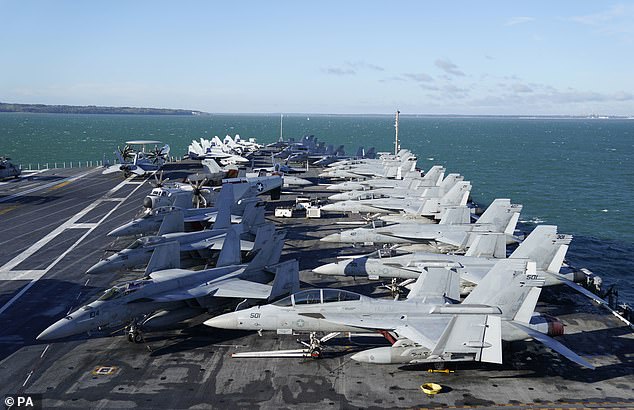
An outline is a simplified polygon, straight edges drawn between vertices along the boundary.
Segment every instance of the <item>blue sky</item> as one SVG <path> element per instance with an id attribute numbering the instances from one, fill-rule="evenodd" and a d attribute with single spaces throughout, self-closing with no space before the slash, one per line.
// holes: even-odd
<path id="1" fill-rule="evenodd" d="M 407 114 L 605 114 L 634 115 L 634 2 L 584 1 L 479 2 L 367 1 L 259 1 L 235 2 L 171 1 L 0 1 L 1 61 L 0 102 L 164 107 L 196 109 L 211 112 L 261 113 L 391 113 L 397 108 Z"/>

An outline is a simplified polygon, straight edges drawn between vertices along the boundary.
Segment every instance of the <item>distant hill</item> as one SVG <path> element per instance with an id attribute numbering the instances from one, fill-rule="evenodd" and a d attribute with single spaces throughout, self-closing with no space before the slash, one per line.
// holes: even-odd
<path id="1" fill-rule="evenodd" d="M 4 103 L 0 102 L 0 112 L 18 112 L 41 113 L 85 114 L 130 114 L 153 115 L 199 115 L 204 113 L 200 111 L 177 109 L 151 108 L 125 107 L 89 106 L 56 105 L 34 104 L 22 104 Z"/>

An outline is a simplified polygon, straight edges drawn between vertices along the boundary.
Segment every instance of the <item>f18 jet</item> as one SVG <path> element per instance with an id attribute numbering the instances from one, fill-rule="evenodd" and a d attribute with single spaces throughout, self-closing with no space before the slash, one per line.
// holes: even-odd
<path id="1" fill-rule="evenodd" d="M 441 166 L 432 166 L 428 172 L 423 175 L 419 171 L 398 175 L 394 178 L 373 178 L 356 181 L 347 181 L 336 184 L 332 184 L 327 187 L 327 190 L 344 192 L 349 191 L 361 191 L 370 189 L 387 188 L 407 188 L 415 181 L 420 181 L 419 186 L 438 186 L 443 179 L 445 171 L 445 168 Z"/>
<path id="2" fill-rule="evenodd" d="M 47 328 L 38 336 L 37 340 L 53 340 L 105 328 L 116 329 L 117 326 L 126 325 L 129 341 L 142 342 L 142 331 L 159 329 L 171 326 L 203 314 L 217 314 L 245 299 L 267 301 L 295 291 L 299 285 L 297 260 L 279 263 L 284 237 L 284 233 L 276 233 L 273 238 L 263 243 L 250 263 L 242 264 L 240 260 L 239 237 L 234 233 L 230 233 L 224 245 L 215 268 L 196 271 L 179 269 L 179 248 L 177 243 L 164 244 L 154 252 L 144 278 L 119 284 L 108 289 L 96 300 L 72 312 Z M 265 285 L 272 281 L 272 285 Z"/>
<path id="3" fill-rule="evenodd" d="M 405 187 L 391 187 L 375 188 L 364 190 L 347 191 L 334 194 L 327 198 L 331 201 L 364 200 L 379 198 L 403 198 L 414 197 L 419 194 L 422 199 L 441 197 L 448 192 L 451 188 L 464 179 L 464 177 L 458 174 L 450 174 L 437 185 L 432 186 L 426 185 L 424 179 L 412 179 L 406 180 L 410 184 Z"/>
<path id="4" fill-rule="evenodd" d="M 162 225 L 164 233 L 157 236 L 147 236 L 139 238 L 128 247 L 96 263 L 85 273 L 94 274 L 122 270 L 127 270 L 145 266 L 149 261 L 155 249 L 162 244 L 172 242 L 178 243 L 180 251 L 186 256 L 192 254 L 199 258 L 209 259 L 214 251 L 220 251 L 230 231 L 240 235 L 251 232 L 271 236 L 275 227 L 270 223 L 265 225 L 264 212 L 264 203 L 252 204 L 245 210 L 245 214 L 240 224 L 232 225 L 230 221 L 230 208 L 221 209 L 212 229 L 193 232 L 182 232 L 183 220 L 183 213 L 174 213 L 165 218 Z M 246 251 L 253 249 L 254 243 L 247 241 L 240 241 L 239 250 Z M 268 227 L 264 229 L 259 229 L 264 225 Z"/>
<path id="5" fill-rule="evenodd" d="M 379 332 L 393 345 L 361 351 L 351 356 L 353 360 L 370 363 L 389 364 L 412 364 L 436 362 L 477 361 L 502 364 L 502 340 L 513 341 L 533 338 L 584 367 L 593 368 L 591 364 L 551 337 L 563 334 L 563 324 L 556 319 L 533 313 L 544 281 L 535 271 L 534 263 L 523 260 L 500 260 L 461 304 L 446 304 L 457 292 L 457 274 L 442 268 L 429 268 L 421 275 L 404 301 L 369 298 L 355 293 L 334 289 L 314 289 L 302 291 L 272 304 L 233 312 L 207 320 L 204 324 L 218 328 L 248 330 L 275 330 L 279 333 L 306 332 Z M 276 352 L 259 352 L 267 354 L 273 356 Z"/>
<path id="6" fill-rule="evenodd" d="M 487 209 L 475 223 L 452 223 L 453 214 L 458 214 L 460 218 L 464 218 L 464 208 L 459 207 L 446 210 L 441 223 L 437 224 L 403 223 L 374 228 L 356 228 L 329 235 L 320 240 L 325 242 L 356 243 L 383 243 L 402 244 L 423 243 L 427 244 L 434 243 L 441 247 L 446 246 L 462 249 L 469 247 L 478 233 L 506 233 L 508 242 L 515 242 L 514 231 L 523 205 L 511 204 L 510 199 L 496 199 Z"/>
<path id="7" fill-rule="evenodd" d="M 417 252 L 398 256 L 377 258 L 368 256 L 351 258 L 340 262 L 323 265 L 314 269 L 313 272 L 324 275 L 367 277 L 371 279 L 387 278 L 416 279 L 424 269 L 439 267 L 456 270 L 462 279 L 477 285 L 490 269 L 501 259 L 506 258 L 506 239 L 504 234 L 497 233 L 478 234 L 464 255 Z M 574 274 L 561 275 L 560 272 L 572 235 L 557 234 L 557 226 L 540 225 L 521 243 L 509 257 L 511 259 L 527 259 L 535 262 L 537 271 L 545 277 L 546 285 L 561 284 L 560 278 L 574 279 Z"/>
<path id="8" fill-rule="evenodd" d="M 385 214 L 397 212 L 402 212 L 419 215 L 432 217 L 440 219 L 442 212 L 450 207 L 465 206 L 468 200 L 471 188 L 470 182 L 466 181 L 459 181 L 444 194 L 432 188 L 428 189 L 429 197 L 425 191 L 417 196 L 414 191 L 413 196 L 408 196 L 404 198 L 389 198 L 367 199 L 348 200 L 325 205 L 320 209 L 330 212 L 342 212 L 380 214 Z"/>

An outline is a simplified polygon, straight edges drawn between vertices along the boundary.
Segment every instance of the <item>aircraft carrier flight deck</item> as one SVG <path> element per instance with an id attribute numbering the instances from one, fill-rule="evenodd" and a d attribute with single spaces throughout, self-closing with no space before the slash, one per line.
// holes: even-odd
<path id="1" fill-rule="evenodd" d="M 386 341 L 369 335 L 348 338 L 346 334 L 329 342 L 321 358 L 232 359 L 231 354 L 239 352 L 298 348 L 297 340 L 308 336 L 219 330 L 200 324 L 204 319 L 188 328 L 145 334 L 143 343 L 130 343 L 121 330 L 112 334 L 100 332 L 48 343 L 35 340 L 39 333 L 69 312 L 95 299 L 103 290 L 120 281 L 138 278 L 142 271 L 88 275 L 84 272 L 107 252 L 125 247 L 132 239 L 113 241 L 106 233 L 134 218 L 141 210 L 143 199 L 151 189 L 147 178 L 122 178 L 119 174 L 102 175 L 101 168 L 49 169 L 14 181 L 0 182 L 0 384 L 3 395 L 26 393 L 42 395 L 44 408 L 223 408 L 299 408 L 304 409 L 425 407 L 546 408 L 634 408 L 634 337 L 632 329 L 601 307 L 565 286 L 551 287 L 543 290 L 537 310 L 557 317 L 566 324 L 565 335 L 557 339 L 596 366 L 595 370 L 583 369 L 536 342 L 514 342 L 505 348 L 503 365 L 480 363 L 448 363 L 445 372 L 431 372 L 433 365 L 376 365 L 352 361 L 349 354 Z M 327 196 L 323 186 L 315 185 L 299 189 L 283 189 L 280 200 L 267 200 L 267 218 L 288 232 L 282 260 L 299 259 L 301 287 L 336 287 L 376 297 L 391 297 L 376 281 L 318 276 L 310 270 L 345 253 L 365 253 L 341 244 L 322 242 L 318 239 L 347 227 L 336 222 L 360 221 L 362 217 L 330 214 L 314 220 L 303 217 L 275 218 L 274 208 L 295 203 L 296 196 L 316 198 Z M 167 164 L 164 175 L 175 182 L 198 170 L 199 164 L 187 161 Z M 442 393 L 429 397 L 419 387 L 428 381 L 443 385 Z M 319 182 L 315 168 L 301 177 Z"/>

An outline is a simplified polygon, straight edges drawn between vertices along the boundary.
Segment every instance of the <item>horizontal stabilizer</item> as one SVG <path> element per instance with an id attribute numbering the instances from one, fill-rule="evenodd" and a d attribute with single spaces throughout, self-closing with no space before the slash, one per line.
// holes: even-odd
<path id="1" fill-rule="evenodd" d="M 232 279 L 217 286 L 217 290 L 213 295 L 216 297 L 236 298 L 247 299 L 268 299 L 271 294 L 272 286 L 240 279 Z"/>

